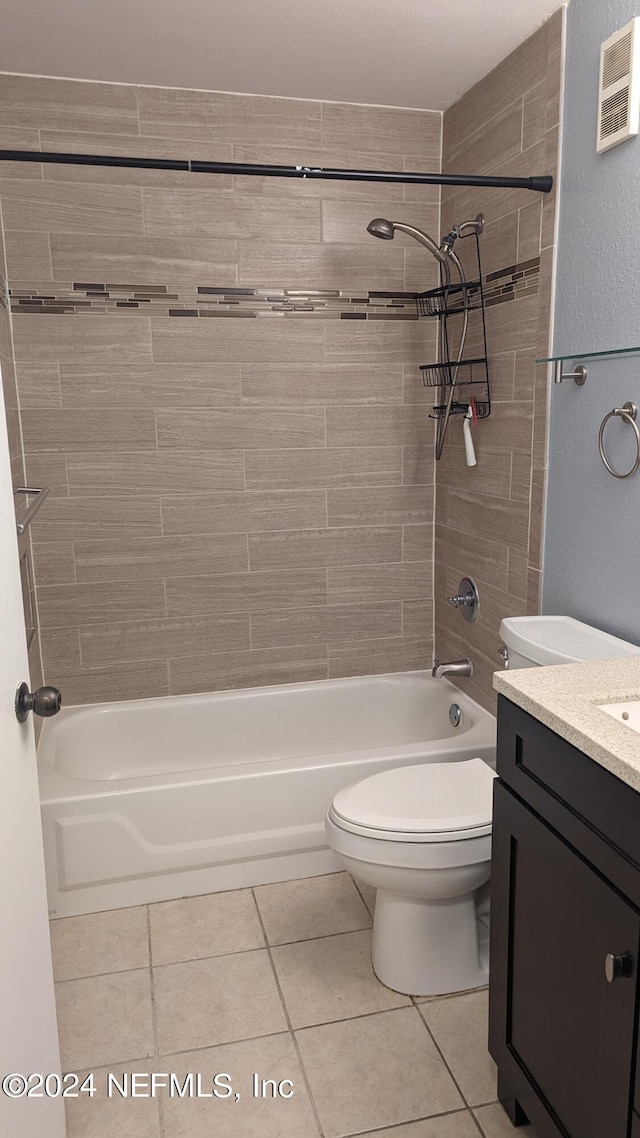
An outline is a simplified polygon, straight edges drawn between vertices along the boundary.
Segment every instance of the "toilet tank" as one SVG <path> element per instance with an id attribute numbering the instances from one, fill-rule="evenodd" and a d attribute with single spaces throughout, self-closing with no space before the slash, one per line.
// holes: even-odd
<path id="1" fill-rule="evenodd" d="M 524 616 L 503 619 L 500 626 L 500 635 L 508 651 L 508 667 L 512 669 L 604 659 L 609 659 L 640 655 L 640 646 L 628 642 L 567 616 Z"/>

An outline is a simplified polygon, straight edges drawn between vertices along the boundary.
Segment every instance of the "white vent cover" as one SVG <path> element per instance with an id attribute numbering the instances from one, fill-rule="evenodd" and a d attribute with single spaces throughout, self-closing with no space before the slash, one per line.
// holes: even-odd
<path id="1" fill-rule="evenodd" d="M 631 137 L 638 135 L 640 128 L 640 18 L 636 17 L 601 44 L 598 113 L 597 152 L 603 152 Z"/>

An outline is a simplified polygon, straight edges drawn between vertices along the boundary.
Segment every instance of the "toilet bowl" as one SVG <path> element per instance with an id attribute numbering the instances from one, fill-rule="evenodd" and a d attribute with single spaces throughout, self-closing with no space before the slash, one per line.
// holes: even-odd
<path id="1" fill-rule="evenodd" d="M 327 842 L 352 876 L 377 889 L 372 946 L 373 967 L 380 980 L 391 989 L 413 996 L 438 995 L 486 985 L 489 971 L 480 958 L 476 917 L 476 893 L 490 878 L 493 771 L 482 759 L 394 768 L 339 790 L 326 817 Z M 505 618 L 500 627 L 510 667 L 525 667 L 637 655 L 640 648 L 568 617 L 544 617 Z"/>
<path id="2" fill-rule="evenodd" d="M 354 877 L 377 889 L 372 948 L 373 966 L 377 976 L 386 986 L 408 995 L 436 995 L 480 986 L 487 983 L 487 971 L 480 961 L 474 893 L 490 878 L 493 770 L 480 758 L 470 760 L 402 767 L 377 774 L 338 791 L 326 817 L 327 842 Z"/>

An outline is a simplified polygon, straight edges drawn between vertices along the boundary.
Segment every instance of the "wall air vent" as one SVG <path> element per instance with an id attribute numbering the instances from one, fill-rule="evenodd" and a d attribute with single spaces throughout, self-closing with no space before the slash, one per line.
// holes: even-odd
<path id="1" fill-rule="evenodd" d="M 603 152 L 631 137 L 638 135 L 640 128 L 640 18 L 636 17 L 606 40 L 601 46 L 598 109 L 597 153 Z"/>

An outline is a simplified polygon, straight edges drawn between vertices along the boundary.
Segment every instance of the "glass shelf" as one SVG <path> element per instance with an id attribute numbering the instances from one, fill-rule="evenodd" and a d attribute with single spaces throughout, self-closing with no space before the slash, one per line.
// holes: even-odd
<path id="1" fill-rule="evenodd" d="M 542 364 L 547 363 L 553 363 L 576 360 L 591 359 L 631 355 L 635 353 L 640 353 L 640 346 L 636 347 L 631 347 L 591 352 L 579 352 L 565 353 L 548 357 L 536 359 L 536 363 Z"/>

